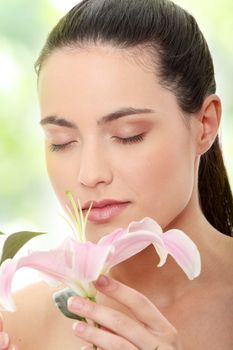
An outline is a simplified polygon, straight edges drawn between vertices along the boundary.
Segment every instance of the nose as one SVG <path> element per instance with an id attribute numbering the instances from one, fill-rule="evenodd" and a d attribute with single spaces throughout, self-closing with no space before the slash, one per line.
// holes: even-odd
<path id="1" fill-rule="evenodd" d="M 84 186 L 89 188 L 93 188 L 101 184 L 107 185 L 111 183 L 113 178 L 111 168 L 110 160 L 109 160 L 103 147 L 99 147 L 95 144 L 85 146 L 82 151 L 79 166 L 79 183 Z"/>

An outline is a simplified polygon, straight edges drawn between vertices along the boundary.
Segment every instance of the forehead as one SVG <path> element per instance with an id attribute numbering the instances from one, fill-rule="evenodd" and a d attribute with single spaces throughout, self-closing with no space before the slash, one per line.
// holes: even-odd
<path id="1" fill-rule="evenodd" d="M 39 97 L 42 115 L 66 115 L 72 118 L 76 118 L 77 113 L 83 116 L 92 116 L 104 115 L 114 110 L 128 106 L 132 106 L 135 108 L 146 108 L 159 110 L 163 111 L 171 101 L 172 109 L 176 104 L 176 100 L 172 93 L 160 85 L 153 69 L 155 70 L 148 56 L 139 53 L 139 51 L 134 49 L 128 50 L 101 46 L 103 47 L 73 48 L 68 48 L 58 49 L 50 55 L 43 65 L 40 74 L 38 85 L 39 93 Z"/>
<path id="2" fill-rule="evenodd" d="M 139 81 L 141 82 L 151 80 L 153 83 L 155 79 L 154 68 L 151 62 L 149 62 L 149 56 L 145 50 L 140 53 L 138 48 L 130 49 L 119 49 L 109 46 L 94 46 L 82 48 L 64 48 L 55 50 L 47 59 L 44 63 L 41 70 L 39 80 L 39 91 L 43 88 L 50 89 L 55 87 L 59 80 L 63 82 L 63 86 L 67 88 L 72 85 L 85 89 L 85 87 L 91 88 L 97 85 L 101 88 L 101 83 L 105 86 L 113 87 L 114 83 L 121 81 L 121 86 L 123 89 L 124 85 Z"/>

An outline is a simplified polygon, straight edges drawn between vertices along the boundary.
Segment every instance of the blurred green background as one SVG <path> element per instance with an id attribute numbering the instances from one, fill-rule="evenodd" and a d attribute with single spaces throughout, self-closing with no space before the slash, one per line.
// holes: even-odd
<path id="1" fill-rule="evenodd" d="M 78 1 L 60 0 L 0 0 L 0 7 L 0 231 L 10 232 L 17 229 L 30 229 L 47 230 L 50 226 L 56 227 L 56 217 L 55 213 L 57 204 L 46 174 L 43 151 L 43 136 L 39 126 L 39 114 L 36 91 L 36 76 L 33 65 L 46 38 L 47 34 L 62 15 Z M 230 178 L 231 184 L 233 184 L 233 165 L 231 161 L 233 153 L 233 100 L 232 96 L 233 60 L 233 44 L 232 40 L 233 22 L 233 0 L 194 0 L 177 0 L 175 2 L 190 11 L 196 18 L 209 44 L 214 59 L 218 91 L 223 103 L 223 119 L 220 134 L 226 164 Z"/>

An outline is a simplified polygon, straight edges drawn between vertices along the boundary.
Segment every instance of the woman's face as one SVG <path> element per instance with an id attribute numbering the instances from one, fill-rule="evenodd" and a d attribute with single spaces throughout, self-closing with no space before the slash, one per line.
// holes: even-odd
<path id="1" fill-rule="evenodd" d="M 195 178 L 195 164 L 196 154 L 192 128 L 186 125 L 174 95 L 159 84 L 154 74 L 121 51 L 110 47 L 95 47 L 87 49 L 61 49 L 54 52 L 43 65 L 39 80 L 39 95 L 41 110 L 41 122 L 45 132 L 47 169 L 54 189 L 63 206 L 69 202 L 65 192 L 69 189 L 75 197 L 80 199 L 82 206 L 89 201 L 108 200 L 99 204 L 103 209 L 93 209 L 93 215 L 88 222 L 88 238 L 94 241 L 98 240 L 102 235 L 118 227 L 124 227 L 134 220 L 139 220 L 146 216 L 154 218 L 163 228 L 184 215 L 193 193 Z M 119 201 L 124 203 L 108 204 L 109 199 Z"/>

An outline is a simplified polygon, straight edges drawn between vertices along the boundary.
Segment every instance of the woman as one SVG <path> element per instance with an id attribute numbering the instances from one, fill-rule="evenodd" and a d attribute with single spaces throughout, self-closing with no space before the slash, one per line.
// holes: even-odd
<path id="1" fill-rule="evenodd" d="M 166 0 L 83 0 L 64 17 L 51 32 L 36 64 L 39 97 L 41 109 L 41 123 L 46 137 L 46 158 L 49 175 L 56 194 L 64 207 L 67 203 L 65 192 L 67 188 L 80 199 L 84 208 L 91 201 L 95 201 L 87 226 L 88 240 L 95 241 L 115 228 L 127 226 L 129 222 L 149 216 L 155 219 L 165 231 L 171 228 L 178 228 L 186 232 L 199 248 L 202 260 L 202 273 L 191 283 L 171 258 L 161 269 L 156 269 L 153 247 L 148 248 L 113 269 L 109 280 L 103 277 L 96 282 L 99 292 L 97 305 L 75 296 L 69 303 L 70 311 L 86 317 L 101 324 L 100 329 L 78 323 L 72 328 L 73 321 L 64 317 L 55 307 L 51 297 L 55 289 L 40 283 L 26 288 L 17 294 L 17 313 L 4 314 L 4 328 L 10 335 L 11 341 L 21 349 L 78 349 L 87 344 L 96 344 L 99 349 L 144 349 L 149 350 L 186 349 L 232 349 L 233 275 L 232 259 L 233 247 L 232 233 L 233 221 L 233 209 L 232 196 L 218 140 L 218 130 L 221 118 L 221 103 L 216 91 L 213 64 L 207 44 L 193 17 L 175 4 Z"/>

